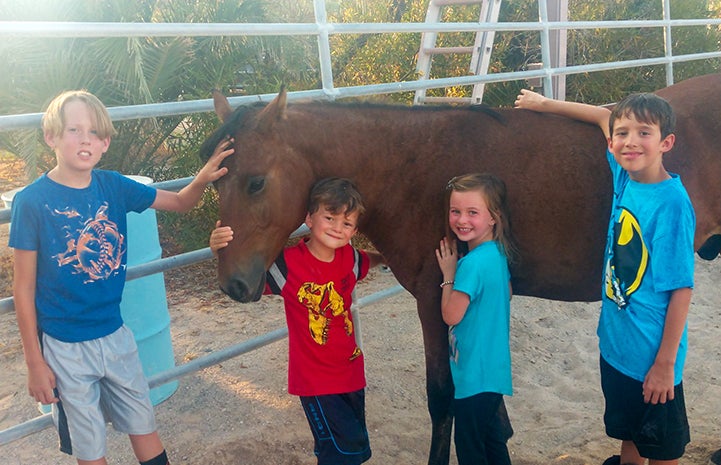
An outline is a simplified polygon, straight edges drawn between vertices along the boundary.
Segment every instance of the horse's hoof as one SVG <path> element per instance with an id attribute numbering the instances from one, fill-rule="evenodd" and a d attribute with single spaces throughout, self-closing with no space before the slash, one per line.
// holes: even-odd
<path id="1" fill-rule="evenodd" d="M 602 465 L 621 465 L 620 460 L 620 455 L 613 455 L 605 460 Z"/>
<path id="2" fill-rule="evenodd" d="M 709 460 L 709 465 L 721 465 L 721 449 L 718 450 L 712 454 Z"/>

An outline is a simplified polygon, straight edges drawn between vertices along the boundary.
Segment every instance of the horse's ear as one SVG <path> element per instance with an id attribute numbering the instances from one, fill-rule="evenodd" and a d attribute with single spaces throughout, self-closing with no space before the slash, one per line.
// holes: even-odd
<path id="1" fill-rule="evenodd" d="M 276 122 L 284 118 L 287 105 L 287 93 L 283 84 L 278 95 L 270 104 L 268 104 L 258 116 L 258 128 L 262 131 L 267 131 L 271 129 Z"/>
<path id="2" fill-rule="evenodd" d="M 233 111 L 226 97 L 218 90 L 214 89 L 212 93 L 214 104 L 215 111 L 221 121 L 225 122 L 227 118 L 231 115 Z"/>

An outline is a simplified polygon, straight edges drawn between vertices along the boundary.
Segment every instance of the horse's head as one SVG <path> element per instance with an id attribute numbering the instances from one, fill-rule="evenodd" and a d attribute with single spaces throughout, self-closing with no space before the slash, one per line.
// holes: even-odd
<path id="1" fill-rule="evenodd" d="M 214 93 L 215 111 L 224 123 L 201 147 L 200 156 L 206 160 L 220 141 L 226 137 L 234 138 L 235 154 L 223 161 L 230 171 L 215 184 L 219 194 L 221 223 L 233 228 L 234 238 L 227 247 L 219 251 L 219 279 L 221 289 L 232 298 L 241 302 L 255 301 L 261 297 L 265 282 L 265 273 L 273 261 L 281 252 L 291 233 L 301 225 L 307 208 L 306 202 L 313 177 L 310 166 L 285 143 L 285 135 L 276 126 L 284 117 L 286 106 L 286 93 L 282 89 L 277 98 L 265 107 L 241 108 L 233 112 L 226 98 L 218 92 Z"/>

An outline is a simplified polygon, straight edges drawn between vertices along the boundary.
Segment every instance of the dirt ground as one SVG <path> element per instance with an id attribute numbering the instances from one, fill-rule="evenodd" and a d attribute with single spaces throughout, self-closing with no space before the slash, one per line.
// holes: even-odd
<path id="1" fill-rule="evenodd" d="M 602 424 L 603 401 L 599 387 L 596 337 L 597 303 L 563 303 L 514 296 L 512 307 L 512 345 L 515 395 L 506 400 L 515 434 L 509 443 L 514 465 L 600 465 L 607 456 L 617 453 L 618 444 L 604 436 Z M 282 340 L 183 378 L 174 394 L 156 407 L 160 435 L 174 464 L 313 465 L 312 439 L 298 400 L 286 393 L 287 340 Z M 367 417 L 373 454 L 368 464 L 416 465 L 426 463 L 431 423 L 426 408 L 423 344 L 413 299 L 406 292 L 360 309 L 367 374 Z M 165 273 L 172 340 L 176 366 L 284 326 L 282 303 L 278 297 L 266 297 L 254 304 L 237 304 L 218 291 L 213 261 Z M 721 259 L 713 262 L 697 262 L 696 288 L 689 318 L 689 352 L 684 383 L 693 439 L 681 464 L 707 465 L 709 455 L 721 446 L 721 328 L 721 285 Z M 36 406 L 26 392 L 24 363 L 14 314 L 0 314 L 0 431 L 39 415 Z M 48 464 L 70 465 L 76 460 L 58 452 L 53 428 L 0 447 L 0 465 Z M 136 464 L 126 437 L 109 430 L 109 464 Z M 356 288 L 358 298 L 396 284 L 391 273 L 375 270 Z M 0 241 L 7 245 L 7 224 L 0 226 Z M 0 247 L 0 260 L 8 260 L 9 251 L 5 245 Z"/>

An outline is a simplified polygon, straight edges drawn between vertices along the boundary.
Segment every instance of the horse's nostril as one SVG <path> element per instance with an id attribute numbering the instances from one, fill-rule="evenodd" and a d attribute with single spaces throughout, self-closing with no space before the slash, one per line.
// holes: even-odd
<path id="1" fill-rule="evenodd" d="M 265 287 L 265 271 L 262 259 L 251 260 L 250 263 L 235 264 L 231 262 L 225 263 L 222 259 L 219 263 L 218 276 L 221 290 L 230 297 L 238 302 L 245 303 L 257 301 L 261 298 Z"/>
<path id="2" fill-rule="evenodd" d="M 237 278 L 231 278 L 221 285 L 221 290 L 233 299 L 242 303 L 254 302 L 259 300 L 262 296 L 262 292 L 264 288 L 264 282 L 261 282 L 257 289 L 251 289 L 245 280 Z"/>
<path id="3" fill-rule="evenodd" d="M 248 289 L 244 282 L 240 280 L 236 279 L 230 279 L 224 284 L 226 285 L 221 285 L 221 290 L 233 299 L 242 303 L 246 303 L 250 301 Z"/>

